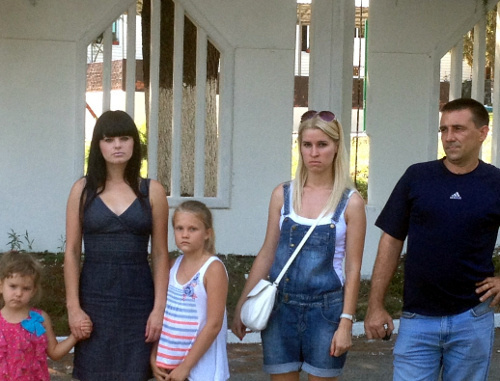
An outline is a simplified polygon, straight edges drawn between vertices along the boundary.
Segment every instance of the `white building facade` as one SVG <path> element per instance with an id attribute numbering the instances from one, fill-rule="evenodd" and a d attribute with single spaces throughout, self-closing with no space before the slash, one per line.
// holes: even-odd
<path id="1" fill-rule="evenodd" d="M 8 250 L 8 231 L 29 232 L 35 250 L 57 251 L 65 234 L 65 206 L 70 187 L 83 173 L 87 46 L 119 16 L 136 5 L 134 0 L 97 0 L 79 1 L 51 0 L 3 0 L 0 4 L 0 180 L 0 251 Z M 176 4 L 218 43 L 226 65 L 223 91 L 226 100 L 220 111 L 225 124 L 224 151 L 219 162 L 221 201 L 211 201 L 217 236 L 217 251 L 222 254 L 256 254 L 264 239 L 269 198 L 273 187 L 290 177 L 290 153 L 293 113 L 295 42 L 297 15 L 295 0 L 270 1 L 266 0 L 221 2 L 216 0 L 177 0 Z M 495 5 L 495 1 L 447 0 L 378 0 L 370 2 L 366 112 L 366 132 L 370 139 L 370 173 L 367 210 L 368 229 L 362 274 L 370 276 L 380 233 L 374 222 L 399 177 L 410 164 L 437 158 L 440 60 L 452 48 L 459 45 L 463 35 L 484 19 L 484 12 Z M 312 4 L 309 94 L 309 107 L 317 110 L 334 109 L 347 133 L 351 130 L 354 0 L 314 0 Z M 473 73 L 473 98 L 482 93 L 480 77 L 485 75 L 479 66 Z M 154 139 L 149 138 L 153 148 L 148 160 L 151 177 L 156 177 Z M 450 80 L 454 85 L 463 78 L 461 70 L 451 69 Z M 496 134 L 493 138 L 492 162 L 497 164 Z M 153 13 L 161 2 L 153 0 Z M 485 52 L 479 48 L 477 63 Z M 172 205 L 179 201 L 173 196 Z"/>

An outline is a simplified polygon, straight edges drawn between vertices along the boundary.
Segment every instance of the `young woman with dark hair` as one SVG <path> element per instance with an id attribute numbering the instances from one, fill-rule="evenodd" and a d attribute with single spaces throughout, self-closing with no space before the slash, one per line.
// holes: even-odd
<path id="1" fill-rule="evenodd" d="M 93 324 L 93 331 L 89 339 L 76 345 L 75 352 L 73 378 L 83 381 L 105 381 L 112 380 L 145 381 L 151 377 L 149 358 L 152 345 L 160 337 L 168 279 L 168 248 L 167 243 L 168 205 L 165 192 L 161 184 L 154 180 L 140 178 L 141 151 L 138 131 L 131 117 L 123 111 L 106 111 L 96 122 L 90 149 L 87 174 L 75 183 L 70 193 L 67 206 L 65 265 L 64 269 L 69 323 L 71 331 L 76 338 L 82 338 L 81 322 L 90 319 Z M 152 273 L 148 261 L 148 244 L 151 248 Z M 83 237 L 85 258 L 80 272 Z"/>

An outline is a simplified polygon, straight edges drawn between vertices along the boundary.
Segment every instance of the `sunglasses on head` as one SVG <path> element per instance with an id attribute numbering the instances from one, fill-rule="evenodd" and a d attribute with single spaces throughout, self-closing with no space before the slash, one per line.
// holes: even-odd
<path id="1" fill-rule="evenodd" d="M 335 120 L 336 120 L 336 118 L 335 114 L 329 111 L 322 111 L 318 112 L 314 110 L 310 110 L 306 112 L 301 116 L 301 123 L 314 117 L 319 116 L 323 121 L 327 122 L 331 122 Z"/>

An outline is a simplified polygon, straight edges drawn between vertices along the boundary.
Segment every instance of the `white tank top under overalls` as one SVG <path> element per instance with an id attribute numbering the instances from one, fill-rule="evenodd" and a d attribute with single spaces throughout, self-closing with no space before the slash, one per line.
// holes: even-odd
<path id="1" fill-rule="evenodd" d="M 345 209 L 347 206 L 347 202 L 345 207 L 342 211 L 339 219 L 336 225 L 336 229 L 335 252 L 333 262 L 333 267 L 342 284 L 344 284 L 343 265 L 345 254 L 345 241 L 347 225 L 345 219 Z M 290 182 L 289 201 L 289 214 L 285 216 L 284 205 L 281 207 L 280 229 L 284 220 L 287 216 L 297 223 L 304 225 L 310 226 L 314 223 L 315 219 L 311 219 L 300 216 L 296 213 L 293 207 L 293 189 L 292 182 Z M 319 221 L 318 226 L 330 224 L 334 212 L 326 215 Z M 348 200 L 354 192 L 354 190 L 349 191 Z"/>

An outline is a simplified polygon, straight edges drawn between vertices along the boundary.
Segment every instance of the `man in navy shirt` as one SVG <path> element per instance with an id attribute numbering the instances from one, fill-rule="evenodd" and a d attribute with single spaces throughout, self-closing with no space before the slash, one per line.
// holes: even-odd
<path id="1" fill-rule="evenodd" d="M 489 115 L 482 104 L 472 99 L 456 99 L 443 106 L 440 126 L 441 140 L 446 156 L 442 159 L 413 165 L 409 167 L 397 184 L 376 222 L 383 231 L 372 276 L 369 304 L 364 328 L 369 339 L 389 337 L 394 328 L 393 320 L 384 307 L 384 297 L 391 279 L 397 267 L 405 239 L 407 239 L 403 307 L 398 337 L 394 349 L 394 381 L 437 380 L 441 373 L 444 381 L 464 381 L 487 380 L 494 336 L 494 317 L 492 307 L 500 302 L 500 278 L 493 276 L 492 256 L 500 223 L 500 170 L 479 160 L 480 148 L 488 133 Z"/>

